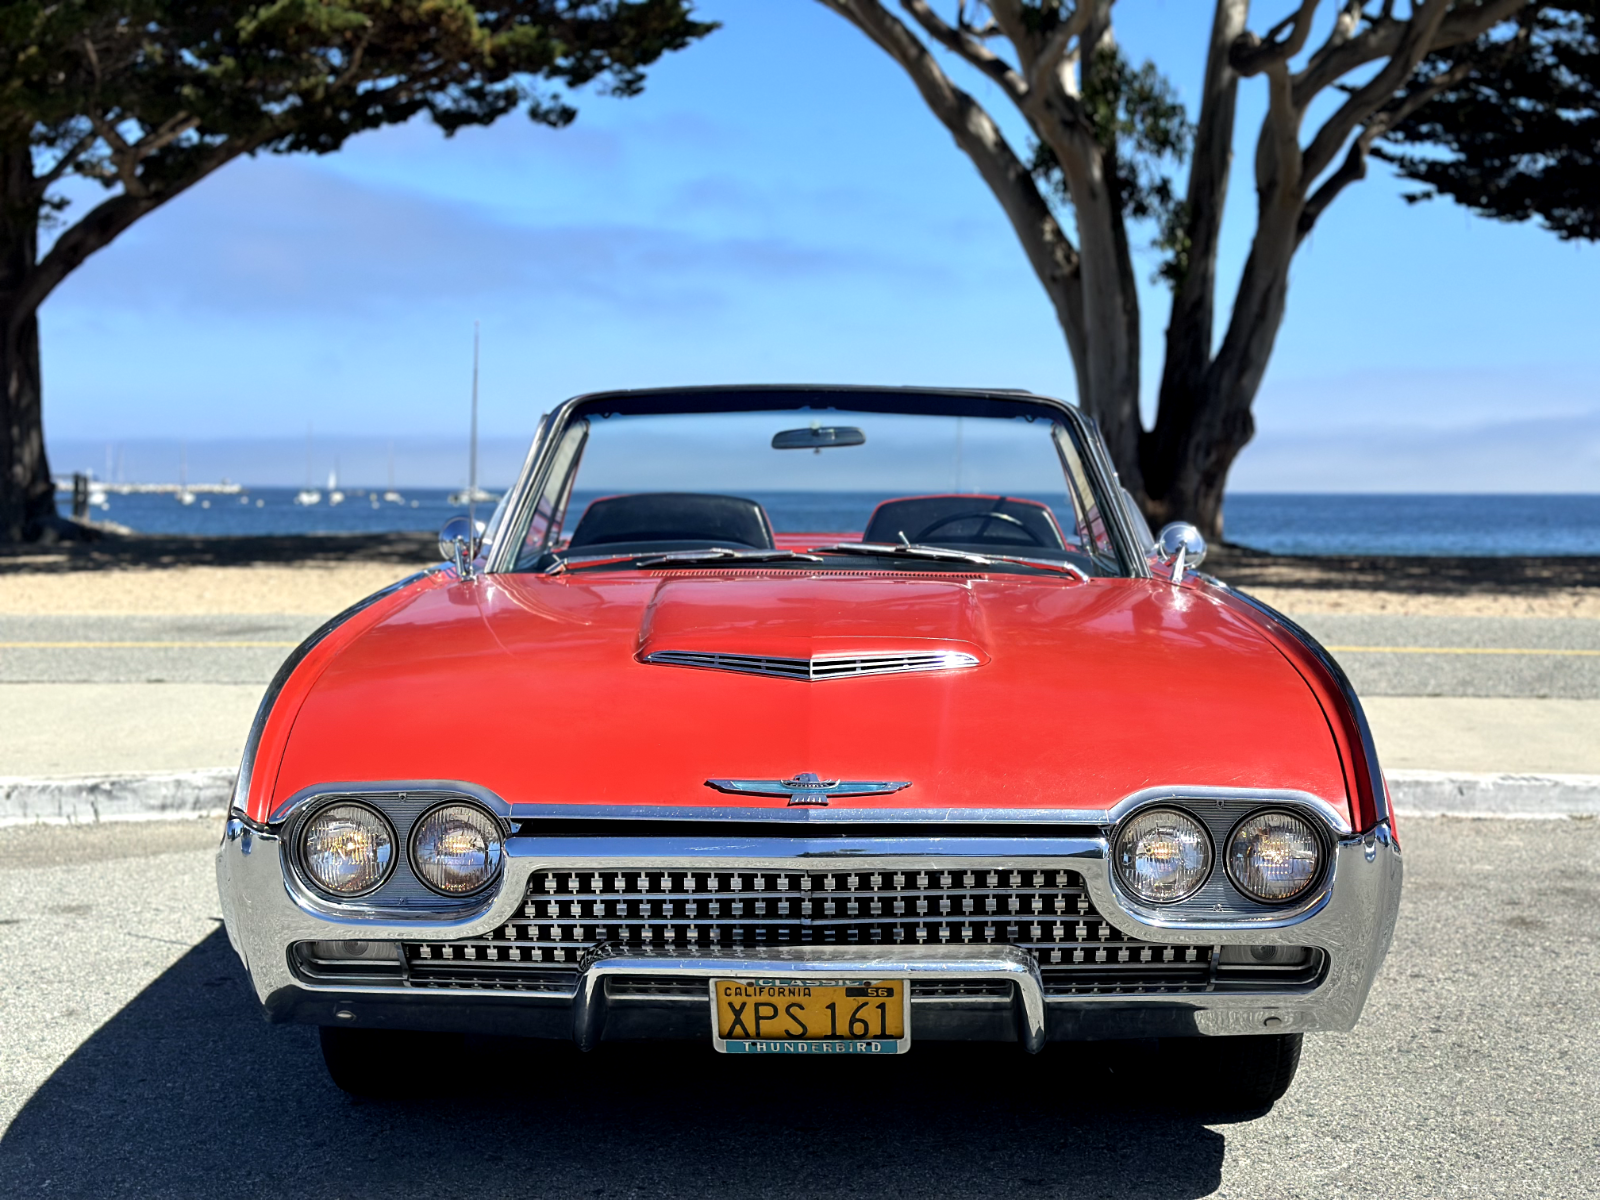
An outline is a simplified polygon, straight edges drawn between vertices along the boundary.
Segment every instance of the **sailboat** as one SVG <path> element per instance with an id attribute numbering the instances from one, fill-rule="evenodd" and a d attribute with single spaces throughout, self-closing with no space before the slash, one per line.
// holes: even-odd
<path id="1" fill-rule="evenodd" d="M 179 503 L 185 506 L 193 505 L 196 498 L 194 494 L 187 486 L 186 442 L 180 442 L 180 481 L 177 496 Z"/>
<path id="2" fill-rule="evenodd" d="M 479 324 L 474 322 L 474 349 L 471 406 L 471 425 L 469 447 L 469 480 L 466 490 L 451 493 L 446 500 L 452 506 L 466 506 L 470 509 L 479 503 L 493 503 L 498 497 L 479 487 L 477 481 L 478 447 L 478 391 L 479 369 Z"/>
<path id="3" fill-rule="evenodd" d="M 296 495 L 293 502 L 300 506 L 310 506 L 318 504 L 322 500 L 321 493 L 311 486 L 312 456 L 312 425 L 308 423 L 306 447 L 306 484 Z"/>
<path id="4" fill-rule="evenodd" d="M 388 486 L 382 498 L 385 502 L 400 504 L 404 502 L 403 496 L 395 489 L 394 478 L 394 444 L 391 439 L 388 448 Z"/>
<path id="5" fill-rule="evenodd" d="M 345 499 L 345 493 L 338 488 L 338 461 L 336 457 L 334 467 L 329 476 L 328 483 L 328 502 L 330 506 L 341 504 Z"/>

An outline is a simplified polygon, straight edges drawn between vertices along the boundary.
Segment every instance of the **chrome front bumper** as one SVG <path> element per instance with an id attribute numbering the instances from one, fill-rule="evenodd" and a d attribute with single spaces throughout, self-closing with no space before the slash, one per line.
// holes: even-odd
<path id="1" fill-rule="evenodd" d="M 228 935 L 272 1020 L 511 1033 L 573 1038 L 583 1048 L 616 1037 L 709 1037 L 709 992 L 666 996 L 615 995 L 608 982 L 619 976 L 663 978 L 848 976 L 908 978 L 912 981 L 1008 980 L 1012 999 L 912 997 L 914 1038 L 1018 1041 L 1035 1051 L 1046 1041 L 1159 1036 L 1206 1036 L 1349 1030 L 1355 1025 L 1391 939 L 1401 890 L 1402 858 L 1387 826 L 1335 841 L 1332 866 L 1314 895 L 1290 912 L 1244 918 L 1141 910 L 1126 903 L 1112 882 L 1106 837 L 867 838 L 719 840 L 713 829 L 701 838 L 508 838 L 501 882 L 475 910 L 447 919 L 413 918 L 321 901 L 304 893 L 285 862 L 277 832 L 230 820 L 217 856 L 219 888 Z M 515 917 L 534 871 L 628 863 L 641 866 L 793 870 L 799 861 L 816 870 L 837 862 L 859 871 L 957 865 L 1072 869 L 1080 874 L 1097 910 L 1129 935 L 1176 945 L 1296 945 L 1324 950 L 1328 967 L 1316 985 L 1280 993 L 1160 992 L 1058 995 L 1047 992 L 1031 954 L 1012 946 L 807 946 L 708 953 L 631 952 L 586 963 L 572 985 L 506 994 L 480 988 L 309 981 L 291 966 L 291 946 L 315 940 L 432 940 L 481 936 Z"/>

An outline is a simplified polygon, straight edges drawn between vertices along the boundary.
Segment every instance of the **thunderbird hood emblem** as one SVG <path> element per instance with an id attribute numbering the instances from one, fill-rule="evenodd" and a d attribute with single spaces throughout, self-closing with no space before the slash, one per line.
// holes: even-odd
<path id="1" fill-rule="evenodd" d="M 858 781 L 824 780 L 813 772 L 802 772 L 787 780 L 755 780 L 707 779 L 706 786 L 725 793 L 752 796 L 786 797 L 790 806 L 826 806 L 833 796 L 871 796 L 892 794 L 912 785 L 907 781 Z"/>

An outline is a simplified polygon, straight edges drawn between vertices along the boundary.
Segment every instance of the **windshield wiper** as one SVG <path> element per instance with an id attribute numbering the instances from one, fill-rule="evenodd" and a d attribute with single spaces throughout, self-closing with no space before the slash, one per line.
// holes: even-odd
<path id="1" fill-rule="evenodd" d="M 825 561 L 817 555 L 785 550 L 739 550 L 722 547 L 713 547 L 708 549 L 657 554 L 642 553 L 596 556 L 574 559 L 561 557 L 543 570 L 543 574 L 552 575 L 595 567 L 625 563 L 642 568 L 703 563 L 761 562 L 799 561 L 818 562 Z"/>
<path id="2" fill-rule="evenodd" d="M 962 562 L 977 565 L 993 565 L 997 563 L 1006 563 L 1038 568 L 1072 576 L 1086 582 L 1090 578 L 1087 573 L 1072 564 L 1008 555 L 987 555 L 916 543 L 906 542 L 898 545 L 866 543 L 843 543 L 817 548 L 820 553 L 858 554 L 885 557 L 903 557 L 934 561 Z"/>
<path id="3" fill-rule="evenodd" d="M 640 567 L 653 567 L 671 565 L 686 565 L 709 562 L 768 562 L 791 561 L 820 562 L 825 561 L 818 555 L 786 550 L 736 550 L 725 548 L 712 548 L 701 551 L 686 551 L 639 558 L 635 564 Z"/>
<path id="4" fill-rule="evenodd" d="M 1087 582 L 1092 578 L 1089 574 L 1074 564 L 1019 556 L 1001 555 L 992 557 L 994 561 L 1047 569 L 1059 573 L 1069 575 L 1081 581 Z"/>
<path id="5" fill-rule="evenodd" d="M 815 548 L 820 553 L 854 554 L 881 557 L 903 557 L 935 561 L 965 562 L 980 565 L 991 565 L 994 559 L 974 553 L 914 543 L 896 545 L 864 543 L 843 543 Z"/>

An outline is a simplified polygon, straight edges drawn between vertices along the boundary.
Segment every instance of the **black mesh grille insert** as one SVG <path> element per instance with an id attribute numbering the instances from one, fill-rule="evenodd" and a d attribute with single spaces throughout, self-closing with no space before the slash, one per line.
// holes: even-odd
<path id="1" fill-rule="evenodd" d="M 1320 955 L 1296 972 L 1232 976 L 1216 969 L 1214 947 L 1157 944 L 1128 937 L 1094 909 L 1080 876 L 1072 870 L 952 865 L 937 868 L 761 871 L 618 868 L 542 871 L 532 875 L 520 915 L 491 935 L 473 939 L 406 944 L 412 984 L 529 988 L 549 987 L 576 974 L 584 957 L 600 948 L 714 956 L 720 951 L 815 945 L 863 946 L 1014 945 L 1035 956 L 1050 994 L 1182 992 L 1247 988 L 1279 990 L 1313 982 L 1320 972 Z"/>

